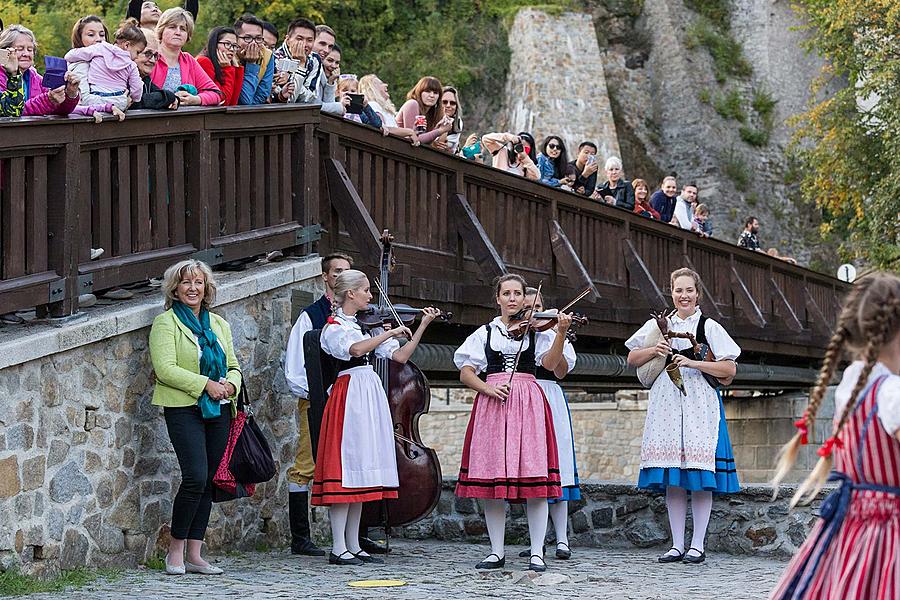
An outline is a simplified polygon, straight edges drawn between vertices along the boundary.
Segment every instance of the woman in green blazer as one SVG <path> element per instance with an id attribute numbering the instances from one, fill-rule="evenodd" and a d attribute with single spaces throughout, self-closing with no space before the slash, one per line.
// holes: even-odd
<path id="1" fill-rule="evenodd" d="M 150 333 L 150 352 L 156 380 L 152 403 L 163 408 L 168 433 L 180 466 L 182 481 L 173 503 L 169 549 L 165 561 L 167 573 L 222 574 L 221 570 L 205 561 L 200 554 L 212 504 L 212 479 L 226 448 L 231 421 L 236 409 L 235 398 L 243 381 L 234 351 L 230 326 L 224 319 L 208 310 L 215 297 L 216 286 L 211 269 L 202 261 L 184 260 L 166 270 L 163 285 L 166 311 L 155 318 Z"/>

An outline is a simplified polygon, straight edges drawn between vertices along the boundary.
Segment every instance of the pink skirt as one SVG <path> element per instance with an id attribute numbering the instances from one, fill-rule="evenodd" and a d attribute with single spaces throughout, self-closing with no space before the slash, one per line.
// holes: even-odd
<path id="1" fill-rule="evenodd" d="M 516 373 L 513 378 L 510 396 L 506 402 L 481 394 L 476 397 L 465 438 L 456 495 L 462 497 L 516 500 L 531 498 L 558 498 L 561 494 L 558 452 L 550 407 L 534 376 L 529 374 Z M 488 374 L 487 382 L 492 385 L 501 385 L 509 380 L 509 373 Z"/>

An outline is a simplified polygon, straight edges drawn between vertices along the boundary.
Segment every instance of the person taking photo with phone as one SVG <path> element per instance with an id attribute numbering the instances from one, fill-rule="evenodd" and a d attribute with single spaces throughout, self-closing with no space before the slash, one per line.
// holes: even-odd
<path id="1" fill-rule="evenodd" d="M 501 133 L 488 133 L 482 137 L 482 147 L 488 150 L 493 157 L 493 167 L 502 170 L 537 181 L 541 178 L 540 172 L 537 166 L 530 156 L 534 143 L 529 134 L 515 134 L 499 132 Z"/>

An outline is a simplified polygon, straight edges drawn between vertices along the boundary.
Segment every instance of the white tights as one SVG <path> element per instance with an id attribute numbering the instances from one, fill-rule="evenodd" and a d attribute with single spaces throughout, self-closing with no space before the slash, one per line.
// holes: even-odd
<path id="1" fill-rule="evenodd" d="M 684 488 L 668 486 L 666 492 L 666 503 L 670 527 L 672 534 L 672 546 L 681 552 L 685 551 L 685 526 L 687 511 L 687 492 Z M 710 518 L 712 506 L 712 491 L 691 491 L 691 498 L 693 525 L 693 532 L 691 546 L 701 552 L 704 552 L 705 537 Z"/>
<path id="2" fill-rule="evenodd" d="M 332 551 L 337 557 L 348 551 L 357 555 L 361 550 L 359 543 L 359 527 L 361 518 L 362 502 L 346 503 L 334 504 L 329 507 L 329 517 L 332 533 L 333 544 Z"/>
<path id="3" fill-rule="evenodd" d="M 485 499 L 484 504 L 484 510 L 486 525 L 491 545 L 491 553 L 501 558 L 505 557 L 505 541 L 506 501 L 497 499 Z M 529 528 L 531 555 L 543 556 L 542 551 L 546 530 L 549 509 L 546 499 L 542 498 L 527 499 L 526 512 Z"/>
<path id="4" fill-rule="evenodd" d="M 568 545 L 567 529 L 568 519 L 568 501 L 559 501 L 549 505 L 550 518 L 553 524 L 555 531 L 557 544 L 562 543 Z"/>

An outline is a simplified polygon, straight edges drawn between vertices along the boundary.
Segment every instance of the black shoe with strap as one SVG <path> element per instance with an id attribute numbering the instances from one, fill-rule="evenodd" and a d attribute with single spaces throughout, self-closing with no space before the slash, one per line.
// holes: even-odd
<path id="1" fill-rule="evenodd" d="M 683 557 L 682 562 L 690 564 L 699 564 L 705 561 L 705 552 L 695 548 L 691 547 L 688 551 Z M 695 556 L 689 554 L 690 550 L 699 553 Z"/>
<path id="2" fill-rule="evenodd" d="M 384 564 L 385 560 L 381 558 L 372 556 L 362 550 L 358 552 L 354 553 L 354 556 L 359 559 L 365 563 L 372 564 Z"/>
<path id="3" fill-rule="evenodd" d="M 547 569 L 546 565 L 542 557 L 538 555 L 532 555 L 529 563 L 528 570 L 539 572 L 545 572 Z M 537 559 L 539 563 L 533 561 Z"/>
<path id="4" fill-rule="evenodd" d="M 571 550 L 569 546 L 566 542 L 558 542 L 555 553 L 556 558 L 562 560 L 567 560 L 571 558 Z"/>
<path id="5" fill-rule="evenodd" d="M 475 567 L 477 569 L 495 569 L 502 568 L 505 564 L 505 556 L 503 557 L 498 556 L 497 554 L 491 553 L 485 559 L 478 563 Z M 488 560 L 492 557 L 496 557 L 497 561 L 492 561 Z"/>
<path id="6" fill-rule="evenodd" d="M 310 529 L 308 511 L 308 492 L 289 492 L 289 519 L 291 535 L 291 553 L 296 555 L 319 556 L 325 556 L 326 552 L 315 545 L 310 538 Z"/>
<path id="7" fill-rule="evenodd" d="M 366 563 L 362 560 L 348 551 L 345 551 L 339 556 L 329 552 L 329 563 L 333 565 L 362 565 Z"/>
<path id="8" fill-rule="evenodd" d="M 387 554 L 388 550 L 386 546 L 381 543 L 364 536 L 359 536 L 359 543 L 362 550 L 369 554 Z"/>
<path id="9" fill-rule="evenodd" d="M 669 563 L 680 562 L 684 559 L 685 553 L 677 548 L 673 546 L 670 550 L 674 550 L 678 553 L 675 555 L 669 554 L 668 552 L 658 557 L 658 562 L 663 563 Z"/>
<path id="10" fill-rule="evenodd" d="M 517 555 L 521 558 L 527 558 L 531 556 L 531 552 L 530 548 L 523 550 Z M 546 554 L 546 546 L 542 546 L 542 554 Z"/>

